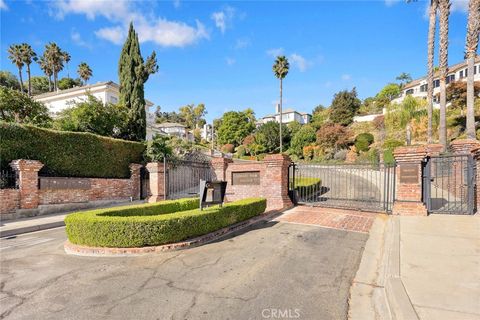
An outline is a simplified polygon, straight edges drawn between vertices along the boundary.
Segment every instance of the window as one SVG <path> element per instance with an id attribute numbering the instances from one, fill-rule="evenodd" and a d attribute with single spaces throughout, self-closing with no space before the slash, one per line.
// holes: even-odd
<path id="1" fill-rule="evenodd" d="M 425 85 L 421 85 L 420 88 L 420 92 L 426 92 L 428 88 L 428 84 L 423 84 Z"/>
<path id="2" fill-rule="evenodd" d="M 434 88 L 436 88 L 440 86 L 440 80 L 434 80 Z"/>
<path id="3" fill-rule="evenodd" d="M 468 75 L 468 69 L 465 69 L 465 77 L 469 76 Z"/>
<path id="4" fill-rule="evenodd" d="M 477 74 L 477 66 L 474 66 L 474 74 Z"/>
<path id="5" fill-rule="evenodd" d="M 463 71 L 464 70 L 460 71 L 459 76 L 459 78 L 463 78 Z"/>
<path id="6" fill-rule="evenodd" d="M 414 90 L 413 89 L 409 89 L 407 90 L 406 91 L 406 95 L 410 95 L 414 93 Z"/>

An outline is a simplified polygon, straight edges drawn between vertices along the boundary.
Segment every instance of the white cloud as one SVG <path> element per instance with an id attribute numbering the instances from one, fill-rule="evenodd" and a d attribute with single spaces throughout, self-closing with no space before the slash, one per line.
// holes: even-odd
<path id="1" fill-rule="evenodd" d="M 0 0 L 0 10 L 8 10 L 8 6 L 6 4 L 4 0 Z"/>
<path id="2" fill-rule="evenodd" d="M 284 49 L 282 48 L 274 48 L 267 50 L 266 54 L 275 58 L 280 55 L 283 55 L 284 53 Z"/>
<path id="3" fill-rule="evenodd" d="M 248 47 L 250 44 L 250 40 L 247 38 L 240 38 L 236 40 L 234 48 L 237 49 L 242 49 Z"/>
<path id="4" fill-rule="evenodd" d="M 126 36 L 127 32 L 125 28 L 118 26 L 114 27 L 110 27 L 102 28 L 96 31 L 95 32 L 96 36 L 103 39 L 107 40 L 115 44 L 120 45 L 122 44 Z"/>
<path id="5" fill-rule="evenodd" d="M 468 4 L 469 6 L 468 0 L 451 0 L 451 11 L 454 12 L 456 11 L 461 12 L 467 13 L 468 11 Z"/>
<path id="6" fill-rule="evenodd" d="M 290 62 L 292 65 L 293 66 L 297 68 L 302 72 L 306 71 L 310 64 L 304 57 L 296 53 L 294 53 L 289 56 Z"/>
<path id="7" fill-rule="evenodd" d="M 82 47 L 91 48 L 91 45 L 84 40 L 82 38 L 80 34 L 80 33 L 73 29 L 71 32 L 71 39 L 74 43 L 75 44 Z"/>
<path id="8" fill-rule="evenodd" d="M 216 27 L 219 28 L 222 33 L 225 33 L 226 29 L 231 26 L 232 23 L 235 15 L 235 10 L 233 7 L 227 6 L 222 9 L 222 10 L 212 13 L 211 18 L 214 22 Z"/>
<path id="9" fill-rule="evenodd" d="M 346 81 L 351 80 L 351 75 L 349 74 L 343 74 L 341 77 L 342 80 Z"/>
<path id="10" fill-rule="evenodd" d="M 227 57 L 225 60 L 226 60 L 227 65 L 228 65 L 230 66 L 235 64 L 236 62 L 236 60 L 232 58 Z"/>
<path id="11" fill-rule="evenodd" d="M 121 44 L 125 38 L 128 30 L 129 23 L 133 21 L 141 42 L 153 42 L 161 46 L 170 47 L 182 47 L 193 44 L 202 39 L 209 39 L 209 34 L 205 27 L 201 22 L 197 20 L 194 26 L 178 21 L 171 21 L 161 17 L 143 14 L 140 10 L 138 5 L 131 5 L 131 2 L 106 0 L 99 1 L 95 0 L 60 0 L 55 3 L 56 17 L 61 19 L 68 14 L 83 14 L 89 19 L 94 19 L 103 16 L 113 24 L 95 31 L 96 36 L 109 41 L 115 44 Z"/>

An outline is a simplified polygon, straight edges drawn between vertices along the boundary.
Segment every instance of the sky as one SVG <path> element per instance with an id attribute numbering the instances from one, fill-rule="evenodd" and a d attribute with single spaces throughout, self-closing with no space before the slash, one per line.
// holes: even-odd
<path id="1" fill-rule="evenodd" d="M 164 111 L 177 111 L 182 105 L 202 103 L 206 104 L 208 123 L 230 110 L 254 109 L 257 117 L 272 113 L 279 98 L 279 81 L 273 76 L 272 67 L 275 56 L 281 54 L 287 57 L 291 66 L 283 86 L 283 107 L 309 113 L 318 104 L 329 106 L 336 92 L 355 87 L 361 99 L 374 95 L 386 84 L 403 72 L 410 73 L 414 79 L 422 76 L 426 73 L 428 20 L 427 1 L 406 2 L 402 0 L 350 1 L 191 1 L 178 0 L 158 1 L 65 0 L 49 1 L 36 0 L 22 1 L 0 0 L 0 28 L 1 38 L 0 69 L 17 74 L 17 68 L 8 61 L 7 49 L 10 44 L 28 42 L 39 55 L 48 42 L 55 42 L 64 50 L 70 53 L 69 74 L 73 77 L 80 62 L 87 62 L 93 70 L 93 76 L 88 82 L 118 81 L 117 66 L 122 46 L 131 20 L 139 35 L 144 59 L 155 50 L 160 71 L 151 76 L 145 86 L 145 97 Z M 449 38 L 449 63 L 454 64 L 463 60 L 468 4 L 467 0 L 453 0 Z M 32 75 L 42 75 L 38 65 L 32 65 Z M 60 76 L 67 76 L 66 68 Z"/>

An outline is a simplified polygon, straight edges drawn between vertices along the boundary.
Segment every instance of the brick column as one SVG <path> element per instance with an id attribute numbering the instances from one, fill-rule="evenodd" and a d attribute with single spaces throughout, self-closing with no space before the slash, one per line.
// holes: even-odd
<path id="1" fill-rule="evenodd" d="M 146 167 L 149 172 L 149 179 L 151 196 L 148 199 L 148 203 L 161 201 L 165 199 L 166 188 L 165 181 L 164 168 L 164 164 L 160 162 L 151 162 L 146 165 Z"/>
<path id="2" fill-rule="evenodd" d="M 291 161 L 287 155 L 279 154 L 274 154 L 272 155 L 267 155 L 264 160 L 265 170 L 264 178 L 262 180 L 263 195 L 267 200 L 267 210 L 276 210 L 285 208 L 293 205 L 288 195 L 288 168 Z"/>
<path id="3" fill-rule="evenodd" d="M 38 171 L 44 166 L 40 161 L 19 159 L 11 162 L 10 165 L 18 174 L 18 179 L 20 198 L 20 209 L 33 209 L 37 208 L 39 203 L 38 186 Z"/>
<path id="4" fill-rule="evenodd" d="M 215 180 L 220 181 L 227 181 L 226 172 L 229 163 L 232 163 L 233 161 L 234 160 L 222 157 L 218 157 L 216 158 L 212 158 L 211 160 L 211 164 L 214 171 L 215 176 Z"/>
<path id="5" fill-rule="evenodd" d="M 456 154 L 468 154 L 472 153 L 472 151 L 480 147 L 480 143 L 478 140 L 470 139 L 459 139 L 452 142 L 451 141 L 450 147 L 451 151 Z"/>
<path id="6" fill-rule="evenodd" d="M 396 174 L 396 193 L 395 200 L 392 211 L 392 214 L 397 215 L 414 215 L 427 216 L 427 210 L 422 201 L 422 162 L 429 152 L 435 150 L 435 148 L 430 149 L 425 146 L 406 146 L 404 147 L 397 147 L 394 151 L 394 156 L 397 163 Z"/>
<path id="7" fill-rule="evenodd" d="M 129 166 L 131 174 L 130 178 L 132 190 L 132 194 L 131 195 L 133 200 L 139 200 L 140 198 L 140 182 L 141 184 L 140 177 L 140 171 L 142 167 L 142 165 L 133 163 Z"/>

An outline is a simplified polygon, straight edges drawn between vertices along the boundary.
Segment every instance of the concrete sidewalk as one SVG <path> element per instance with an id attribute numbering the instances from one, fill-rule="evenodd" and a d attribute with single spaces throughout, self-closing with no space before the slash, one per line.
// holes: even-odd
<path id="1" fill-rule="evenodd" d="M 100 206 L 74 210 L 70 210 L 53 214 L 34 216 L 36 217 L 23 218 L 11 220 L 0 220 L 0 237 L 8 237 L 20 234 L 64 226 L 64 220 L 67 215 L 75 212 L 91 210 L 95 209 L 138 204 L 146 203 L 142 200 L 139 201 L 127 202 L 122 201 Z"/>
<path id="2" fill-rule="evenodd" d="M 350 291 L 350 300 L 349 319 L 422 319 L 446 319 L 453 320 L 480 319 L 480 215 L 471 216 L 447 215 L 431 215 L 427 217 L 393 217 L 381 216 L 375 221 L 365 248 L 361 263 Z"/>

